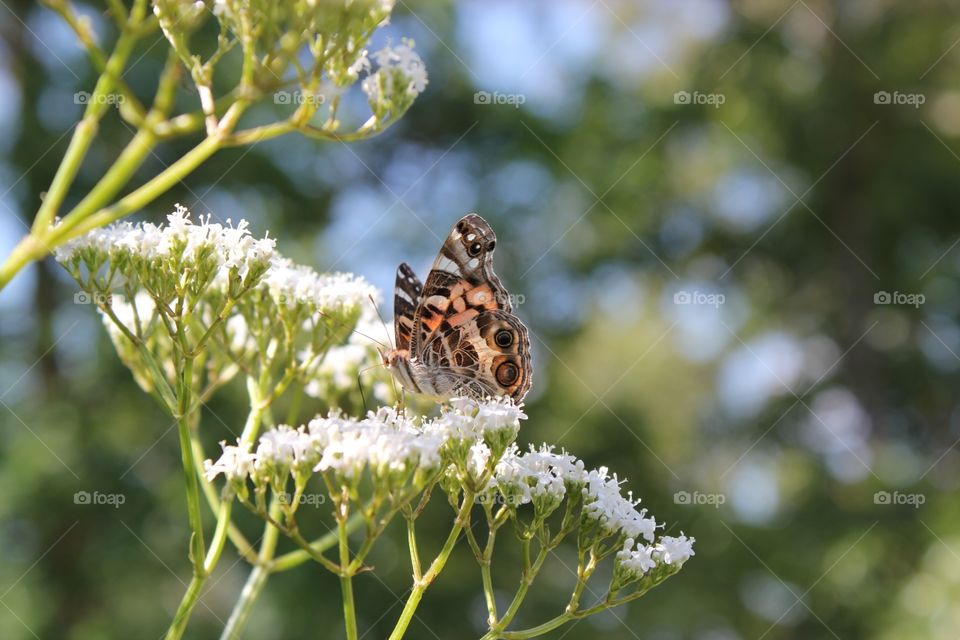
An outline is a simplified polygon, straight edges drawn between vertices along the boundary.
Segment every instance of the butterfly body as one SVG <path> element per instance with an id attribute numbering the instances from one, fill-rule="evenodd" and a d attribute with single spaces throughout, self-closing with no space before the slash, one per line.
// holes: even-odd
<path id="1" fill-rule="evenodd" d="M 400 264 L 397 274 L 394 301 L 396 349 L 384 354 L 384 362 L 406 390 L 441 400 L 456 396 L 484 397 L 505 395 L 520 401 L 529 389 L 532 370 L 530 359 L 528 330 L 512 312 L 509 295 L 492 269 L 492 256 L 497 239 L 489 225 L 479 215 L 467 214 L 455 225 L 443 245 L 423 286 L 407 263 Z"/>

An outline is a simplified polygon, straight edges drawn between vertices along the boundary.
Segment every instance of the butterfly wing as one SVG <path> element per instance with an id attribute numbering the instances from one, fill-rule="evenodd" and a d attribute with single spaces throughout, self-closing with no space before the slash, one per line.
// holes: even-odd
<path id="1" fill-rule="evenodd" d="M 414 319 L 421 300 L 422 285 L 412 269 L 407 263 L 401 263 L 398 268 L 395 282 L 394 305 L 395 349 L 409 349 L 415 325 Z"/>
<path id="2" fill-rule="evenodd" d="M 509 296 L 492 268 L 493 253 L 496 243 L 496 236 L 484 219 L 475 214 L 468 214 L 459 220 L 449 234 L 433 264 L 422 291 L 421 301 L 414 318 L 414 330 L 411 342 L 411 352 L 417 354 L 443 328 L 457 326 L 480 312 L 500 309 L 509 313 L 511 309 Z"/>
<path id="3" fill-rule="evenodd" d="M 513 315 L 509 296 L 493 269 L 493 253 L 497 238 L 488 224 L 479 215 L 467 214 L 453 227 L 435 261 L 423 288 L 414 323 L 411 352 L 431 376 L 430 386 L 441 395 L 499 396 L 506 395 L 520 400 L 530 388 L 531 370 L 528 329 Z"/>
<path id="4" fill-rule="evenodd" d="M 421 356 L 428 369 L 434 372 L 433 388 L 445 390 L 448 395 L 463 395 L 478 397 L 506 395 L 518 401 L 525 396 L 531 385 L 532 371 L 528 330 L 517 317 L 501 309 L 480 311 L 464 321 L 454 325 L 446 323 L 424 347 Z"/>

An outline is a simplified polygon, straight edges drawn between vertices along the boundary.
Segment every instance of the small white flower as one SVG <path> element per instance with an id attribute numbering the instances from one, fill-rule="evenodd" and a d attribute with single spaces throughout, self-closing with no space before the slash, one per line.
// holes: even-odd
<path id="1" fill-rule="evenodd" d="M 528 417 L 510 398 L 502 397 L 479 403 L 476 419 L 479 427 L 484 431 L 497 431 L 507 428 L 519 428 L 519 421 Z"/>
<path id="2" fill-rule="evenodd" d="M 212 481 L 218 475 L 222 473 L 229 482 L 244 481 L 253 470 L 257 457 L 249 451 L 251 445 L 247 444 L 238 446 L 227 445 L 225 441 L 221 445 L 223 452 L 220 458 L 215 462 L 208 460 L 204 461 L 204 474 L 208 481 Z"/>
<path id="3" fill-rule="evenodd" d="M 584 509 L 588 516 L 596 520 L 608 534 L 622 534 L 632 538 L 644 537 L 648 542 L 653 542 L 656 523 L 652 517 L 646 517 L 646 510 L 636 511 L 635 506 L 640 502 L 629 498 L 624 498 L 620 491 L 620 481 L 615 474 L 609 477 L 607 467 L 601 467 L 596 470 L 591 470 L 587 475 L 587 480 L 584 489 Z"/>
<path id="4" fill-rule="evenodd" d="M 424 91 L 428 82 L 426 69 L 419 55 L 413 51 L 414 41 L 405 37 L 400 45 L 395 47 L 387 46 L 372 54 L 372 58 L 377 62 L 378 68 L 376 72 L 367 76 L 360 85 L 372 104 L 377 105 L 389 100 L 400 99 L 411 100 Z"/>
<path id="5" fill-rule="evenodd" d="M 688 559 L 695 554 L 693 548 L 694 538 L 689 538 L 681 533 L 680 537 L 663 536 L 659 541 L 654 551 L 654 556 L 659 560 L 667 564 L 676 565 L 681 565 Z"/>
<path id="6" fill-rule="evenodd" d="M 653 549 L 645 545 L 635 545 L 635 541 L 631 538 L 627 538 L 624 542 L 621 550 L 616 553 L 616 559 L 619 566 L 628 576 L 634 579 L 640 578 L 648 571 L 656 566 L 656 562 L 653 557 Z"/>

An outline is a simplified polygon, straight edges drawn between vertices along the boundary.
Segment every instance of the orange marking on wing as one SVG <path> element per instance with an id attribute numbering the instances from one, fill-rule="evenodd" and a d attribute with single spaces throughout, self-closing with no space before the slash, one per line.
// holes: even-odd
<path id="1" fill-rule="evenodd" d="M 452 300 L 452 305 L 454 309 L 458 313 L 463 312 L 466 308 L 466 302 L 462 296 L 456 298 Z"/>
<path id="2" fill-rule="evenodd" d="M 476 309 L 471 308 L 446 318 L 451 327 L 457 327 L 469 321 L 480 314 Z"/>
<path id="3" fill-rule="evenodd" d="M 440 325 L 443 321 L 444 317 L 438 314 L 436 315 L 428 315 L 424 314 L 421 318 L 421 324 L 429 329 L 428 333 L 434 332 Z"/>
<path id="4" fill-rule="evenodd" d="M 467 301 L 474 306 L 482 306 L 486 309 L 495 309 L 499 307 L 496 300 L 493 292 L 489 285 L 482 284 L 470 290 L 466 294 Z"/>

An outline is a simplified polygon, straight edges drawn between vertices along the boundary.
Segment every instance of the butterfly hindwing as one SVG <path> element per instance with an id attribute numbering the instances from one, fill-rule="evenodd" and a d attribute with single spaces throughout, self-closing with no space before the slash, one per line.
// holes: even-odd
<path id="1" fill-rule="evenodd" d="M 529 390 L 532 371 L 528 330 L 517 317 L 503 310 L 496 309 L 478 314 L 467 321 L 455 326 L 445 324 L 422 352 L 423 362 L 441 378 L 447 376 L 450 380 L 449 384 L 457 388 L 459 392 L 478 397 L 506 395 L 520 400 Z"/>

